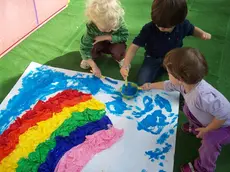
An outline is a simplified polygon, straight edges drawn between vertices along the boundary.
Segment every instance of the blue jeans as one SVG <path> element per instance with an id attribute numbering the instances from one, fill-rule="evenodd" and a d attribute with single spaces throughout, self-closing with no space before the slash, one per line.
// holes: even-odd
<path id="1" fill-rule="evenodd" d="M 157 58 L 146 55 L 144 60 L 140 69 L 138 73 L 137 82 L 140 87 L 142 85 L 149 82 L 153 82 L 156 81 L 157 77 L 161 76 L 166 71 L 163 67 L 163 58 Z"/>

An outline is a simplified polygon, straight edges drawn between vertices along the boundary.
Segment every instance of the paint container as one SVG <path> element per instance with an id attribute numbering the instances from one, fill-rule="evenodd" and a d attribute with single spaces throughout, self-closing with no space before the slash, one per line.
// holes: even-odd
<path id="1" fill-rule="evenodd" d="M 136 97 L 139 89 L 140 91 L 140 89 L 137 84 L 130 82 L 129 81 L 126 87 L 125 83 L 121 88 L 120 91 L 123 97 L 127 99 L 131 99 L 135 97 L 135 95 Z"/>

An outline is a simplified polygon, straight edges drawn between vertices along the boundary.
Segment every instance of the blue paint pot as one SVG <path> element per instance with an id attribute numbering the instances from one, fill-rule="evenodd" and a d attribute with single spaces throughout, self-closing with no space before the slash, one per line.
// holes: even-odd
<path id="1" fill-rule="evenodd" d="M 139 88 L 138 90 L 138 85 L 134 83 L 130 82 L 129 81 L 126 87 L 125 83 L 121 88 L 120 91 L 123 97 L 127 99 L 131 99 L 135 97 L 135 95 L 136 97 L 138 92 Z"/>

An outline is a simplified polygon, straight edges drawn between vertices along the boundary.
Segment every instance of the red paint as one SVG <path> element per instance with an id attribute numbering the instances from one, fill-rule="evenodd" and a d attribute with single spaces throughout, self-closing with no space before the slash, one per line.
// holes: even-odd
<path id="1" fill-rule="evenodd" d="M 25 132 L 31 127 L 35 126 L 38 122 L 46 120 L 52 117 L 54 112 L 55 113 L 61 112 L 64 107 L 70 107 L 80 103 L 91 99 L 92 98 L 90 94 L 86 94 L 79 92 L 75 90 L 66 90 L 49 99 L 46 102 L 40 101 L 35 105 L 33 109 L 27 111 L 23 116 L 19 117 L 10 125 L 8 129 L 3 132 L 0 136 L 0 161 L 11 153 L 15 148 L 19 141 L 19 136 Z"/>

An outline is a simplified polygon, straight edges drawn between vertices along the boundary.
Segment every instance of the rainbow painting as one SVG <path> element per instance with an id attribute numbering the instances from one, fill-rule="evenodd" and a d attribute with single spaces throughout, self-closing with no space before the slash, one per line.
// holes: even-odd
<path id="1" fill-rule="evenodd" d="M 0 172 L 81 172 L 126 172 L 130 171 L 135 172 L 169 172 L 173 171 L 174 158 L 179 104 L 178 105 L 179 95 L 177 92 L 166 92 L 158 90 L 144 91 L 139 91 L 137 96 L 132 99 L 126 99 L 121 96 L 120 89 L 124 82 L 106 77 L 102 79 L 97 78 L 90 74 L 51 67 L 32 62 L 27 68 L 23 74 L 7 96 L 0 105 Z"/>

